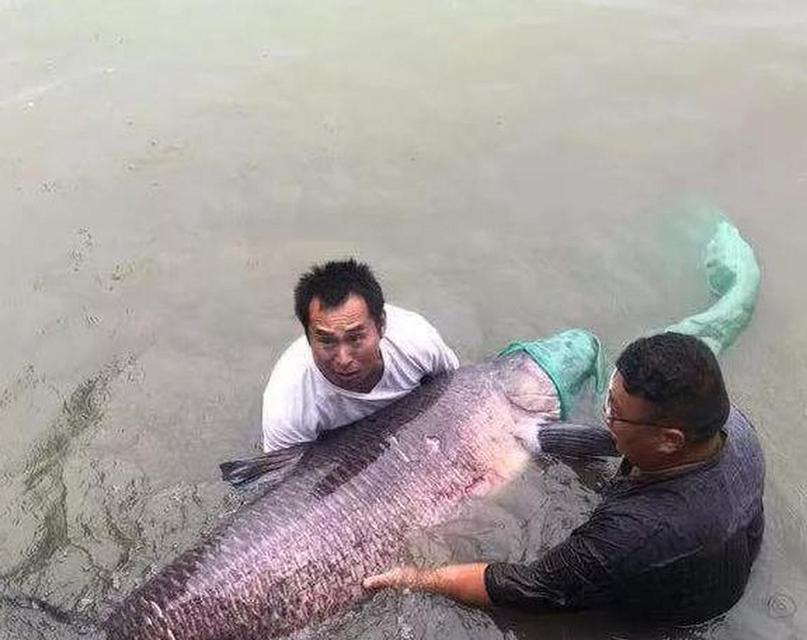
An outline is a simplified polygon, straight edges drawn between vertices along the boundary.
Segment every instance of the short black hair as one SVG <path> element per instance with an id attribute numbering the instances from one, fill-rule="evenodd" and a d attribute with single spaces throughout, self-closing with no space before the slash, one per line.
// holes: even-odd
<path id="1" fill-rule="evenodd" d="M 382 289 L 368 265 L 350 258 L 345 260 L 327 262 L 321 265 L 314 265 L 300 277 L 294 292 L 295 314 L 302 324 L 307 334 L 309 323 L 309 309 L 311 301 L 316 297 L 326 309 L 340 306 L 352 294 L 362 297 L 367 305 L 370 314 L 379 330 L 383 327 L 384 317 L 384 299 Z"/>
<path id="2" fill-rule="evenodd" d="M 616 366 L 623 379 L 625 389 L 630 395 L 640 397 L 651 403 L 655 409 L 652 419 L 663 424 L 681 424 L 688 441 L 701 442 L 707 440 L 718 432 L 726 422 L 731 407 L 720 368 L 715 356 L 705 343 L 693 336 L 671 332 L 667 332 L 636 340 L 628 345 L 617 360 Z"/>

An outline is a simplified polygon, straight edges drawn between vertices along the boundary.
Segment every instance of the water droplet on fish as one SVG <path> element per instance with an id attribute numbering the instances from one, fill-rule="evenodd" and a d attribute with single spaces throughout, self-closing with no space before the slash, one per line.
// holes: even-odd
<path id="1" fill-rule="evenodd" d="M 441 449 L 441 442 L 439 438 L 432 436 L 428 436 L 424 439 L 428 448 L 431 453 L 438 453 Z"/>
<path id="2" fill-rule="evenodd" d="M 399 455 L 403 460 L 403 461 L 407 463 L 411 462 L 410 458 L 406 454 L 400 446 L 398 439 L 394 436 L 391 436 L 387 439 L 390 445 Z"/>

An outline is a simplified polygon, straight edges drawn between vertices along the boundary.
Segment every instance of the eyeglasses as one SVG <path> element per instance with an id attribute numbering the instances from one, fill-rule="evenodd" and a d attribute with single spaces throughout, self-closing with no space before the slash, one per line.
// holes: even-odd
<path id="1" fill-rule="evenodd" d="M 653 426 L 663 428 L 669 428 L 669 426 L 655 422 L 631 420 L 613 415 L 610 399 L 607 399 L 602 408 L 604 422 L 610 427 L 611 424 L 615 422 L 623 422 L 629 424 L 641 426 Z"/>

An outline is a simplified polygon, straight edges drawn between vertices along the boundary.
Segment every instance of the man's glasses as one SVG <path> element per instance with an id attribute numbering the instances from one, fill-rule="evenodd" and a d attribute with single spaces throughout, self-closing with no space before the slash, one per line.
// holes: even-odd
<path id="1" fill-rule="evenodd" d="M 603 406 L 603 419 L 606 425 L 610 426 L 615 422 L 621 422 L 634 425 L 643 426 L 652 426 L 664 428 L 669 428 L 669 426 L 655 422 L 631 420 L 614 415 L 611 404 L 610 399 L 607 399 Z"/>

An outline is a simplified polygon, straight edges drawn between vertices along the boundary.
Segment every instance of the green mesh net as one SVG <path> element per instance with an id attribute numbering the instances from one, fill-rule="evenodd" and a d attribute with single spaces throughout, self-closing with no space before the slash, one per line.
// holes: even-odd
<path id="1" fill-rule="evenodd" d="M 666 330 L 692 335 L 704 341 L 716 355 L 730 346 L 750 321 L 755 305 L 761 277 L 759 268 L 752 249 L 741 236 L 735 227 L 724 219 L 718 222 L 717 229 L 706 247 L 705 264 L 708 285 L 715 301 L 708 309 L 670 326 Z"/>
<path id="2" fill-rule="evenodd" d="M 740 235 L 737 229 L 721 216 L 716 229 L 706 248 L 704 265 L 710 290 L 715 300 L 708 309 L 670 326 L 666 330 L 692 335 L 704 341 L 716 355 L 731 345 L 750 320 L 755 304 L 760 281 L 760 272 L 752 249 Z M 566 419 L 573 407 L 575 398 L 585 383 L 593 378 L 598 395 L 603 391 L 605 376 L 604 358 L 599 340 L 591 333 L 583 329 L 571 329 L 542 340 L 512 342 L 498 355 L 506 355 L 521 351 L 528 353 L 551 378 L 557 389 L 561 406 L 561 419 Z"/>
<path id="3" fill-rule="evenodd" d="M 536 361 L 552 380 L 558 392 L 561 409 L 561 420 L 566 419 L 573 406 L 574 398 L 589 379 L 593 378 L 598 392 L 603 390 L 605 366 L 601 344 L 595 335 L 583 329 L 571 329 L 541 340 L 513 342 L 500 352 L 500 356 L 508 355 L 523 350 Z"/>

